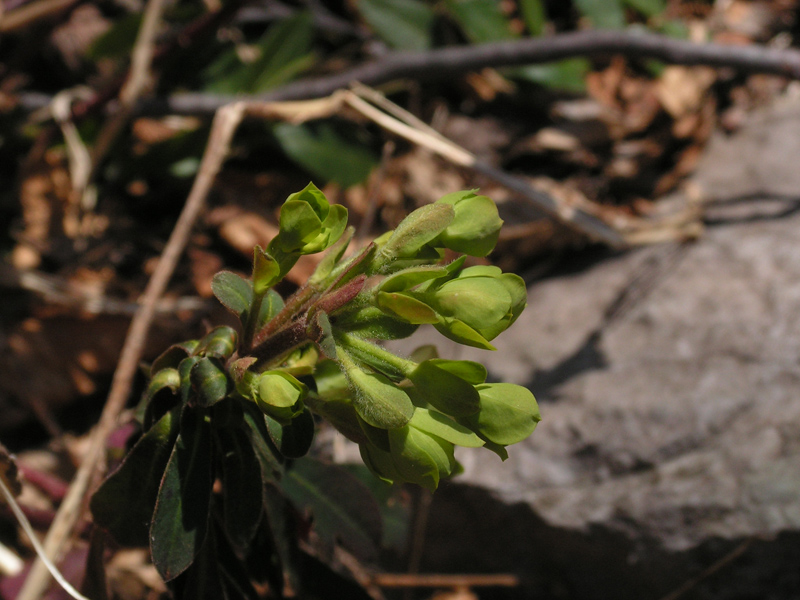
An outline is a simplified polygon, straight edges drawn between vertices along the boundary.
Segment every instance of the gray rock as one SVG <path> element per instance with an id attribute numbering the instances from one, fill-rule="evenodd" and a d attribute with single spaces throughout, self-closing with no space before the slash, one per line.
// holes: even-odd
<path id="1" fill-rule="evenodd" d="M 784 101 L 758 115 L 739 134 L 711 145 L 696 183 L 728 202 L 708 209 L 710 227 L 703 238 L 691 245 L 653 247 L 614 257 L 578 273 L 550 278 L 529 287 L 529 307 L 513 328 L 497 339 L 498 353 L 461 348 L 425 331 L 397 347 L 436 342 L 442 356 L 481 360 L 496 378 L 529 385 L 541 403 L 543 419 L 532 438 L 508 450 L 512 458 L 504 465 L 490 452 L 466 451 L 458 455 L 466 470 L 458 484 L 446 488 L 435 499 L 427 558 L 429 569 L 459 568 L 443 541 L 456 539 L 459 552 L 472 545 L 478 549 L 470 564 L 477 570 L 509 570 L 524 573 L 526 587 L 519 597 L 660 598 L 722 559 L 719 573 L 702 579 L 685 597 L 720 598 L 800 598 L 800 218 L 794 197 L 800 193 L 800 172 L 794 159 L 800 154 L 800 105 Z M 780 204 L 765 210 L 764 197 Z M 456 514 L 471 524 L 457 526 Z"/>

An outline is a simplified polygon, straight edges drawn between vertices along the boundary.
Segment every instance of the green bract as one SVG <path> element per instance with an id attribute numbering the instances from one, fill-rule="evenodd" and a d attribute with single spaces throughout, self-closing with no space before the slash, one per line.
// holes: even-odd
<path id="1" fill-rule="evenodd" d="M 474 190 L 457 192 L 447 195 L 437 200 L 435 204 L 445 204 L 453 206 L 455 215 L 453 220 L 439 236 L 434 243 L 452 250 L 479 257 L 486 256 L 495 248 L 503 222 L 498 213 L 497 207 L 491 199 L 485 196 L 477 196 Z"/>
<path id="2" fill-rule="evenodd" d="M 347 224 L 347 209 L 340 205 L 331 205 L 323 194 L 312 182 L 305 189 L 289 196 L 280 210 L 280 230 L 278 236 L 270 243 L 269 250 L 276 249 L 286 254 L 295 254 L 302 255 L 315 253 L 324 250 L 336 242 L 345 231 Z"/>
<path id="3" fill-rule="evenodd" d="M 475 414 L 462 418 L 460 422 L 490 442 L 503 446 L 517 443 L 528 437 L 534 430 L 541 418 L 538 406 L 533 395 L 528 389 L 518 385 L 507 383 L 479 384 L 476 388 L 480 395 L 480 410 Z"/>
<path id="4" fill-rule="evenodd" d="M 499 268 L 491 266 L 475 266 L 463 270 L 458 276 L 439 285 L 434 284 L 425 294 L 425 298 L 441 317 L 437 329 L 444 335 L 455 341 L 468 345 L 487 348 L 493 348 L 488 342 L 510 326 L 521 313 L 526 304 L 526 293 L 524 281 L 516 274 L 502 273 Z"/>

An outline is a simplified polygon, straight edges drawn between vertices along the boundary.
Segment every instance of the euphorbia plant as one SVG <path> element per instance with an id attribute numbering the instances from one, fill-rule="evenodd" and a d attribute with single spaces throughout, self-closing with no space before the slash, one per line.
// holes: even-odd
<path id="1" fill-rule="evenodd" d="M 256 246 L 251 279 L 224 270 L 213 278 L 212 289 L 221 303 L 239 317 L 242 328 L 216 327 L 200 339 L 174 345 L 155 360 L 150 369 L 151 378 L 138 412 L 144 432 L 119 469 L 106 480 L 91 501 L 95 520 L 124 545 L 149 545 L 156 568 L 178 597 L 260 597 L 253 583 L 265 582 L 272 597 L 282 597 L 287 578 L 293 587 L 303 586 L 292 503 L 317 508 L 315 527 L 353 547 L 365 544 L 358 532 L 336 531 L 354 524 L 325 519 L 326 505 L 306 489 L 329 478 L 321 464 L 298 459 L 309 451 L 319 419 L 324 419 L 359 446 L 364 463 L 375 476 L 387 482 L 409 482 L 434 490 L 442 479 L 457 471 L 454 446 L 485 447 L 506 458 L 505 446 L 524 440 L 534 429 L 540 417 L 534 397 L 525 387 L 504 383 L 486 383 L 487 370 L 477 362 L 439 358 L 432 347 L 423 347 L 407 358 L 392 353 L 376 342 L 407 337 L 421 324 L 431 324 L 446 337 L 466 345 L 493 350 L 491 340 L 515 322 L 526 303 L 523 279 L 491 266 L 464 267 L 465 254 L 484 257 L 494 248 L 502 222 L 492 200 L 469 191 L 451 194 L 410 214 L 398 227 L 346 258 L 352 234 L 345 207 L 331 204 L 313 184 L 288 198 L 280 210 L 280 231 L 264 250 Z M 327 251 L 307 283 L 285 301 L 273 289 L 302 255 Z M 358 497 L 360 486 L 340 469 L 334 478 L 347 496 Z M 368 511 L 362 508 L 350 519 L 368 531 Z M 342 490 L 330 492 L 341 499 Z"/>

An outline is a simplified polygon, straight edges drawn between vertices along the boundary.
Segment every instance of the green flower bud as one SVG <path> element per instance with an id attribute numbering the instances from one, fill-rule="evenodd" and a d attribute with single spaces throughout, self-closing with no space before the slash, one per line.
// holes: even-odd
<path id="1" fill-rule="evenodd" d="M 322 251 L 335 243 L 345 231 L 347 222 L 347 209 L 340 205 L 331 205 L 323 194 L 312 182 L 302 191 L 290 195 L 281 207 L 280 216 L 280 232 L 269 245 L 270 252 L 276 250 L 285 254 L 310 254 Z"/>
<path id="2" fill-rule="evenodd" d="M 275 370 L 265 372 L 260 375 L 254 385 L 254 395 L 253 399 L 260 410 L 277 421 L 281 425 L 288 425 L 295 418 L 304 412 L 305 408 L 302 400 L 308 395 L 308 389 L 303 383 L 284 371 Z"/>
<path id="3" fill-rule="evenodd" d="M 238 334 L 233 328 L 226 326 L 220 326 L 213 329 L 201 339 L 199 343 L 194 350 L 194 356 L 205 356 L 226 359 L 231 356 L 237 347 L 238 343 Z"/>
<path id="4" fill-rule="evenodd" d="M 494 384 L 482 384 L 475 387 L 480 395 L 480 410 L 475 414 L 459 419 L 459 422 L 490 442 L 503 446 L 512 444 L 522 441 L 532 433 L 541 418 L 538 406 L 533 394 L 525 387 L 508 383 L 498 383 Z"/>
<path id="5" fill-rule="evenodd" d="M 422 207 L 412 212 L 401 222 L 388 239 L 380 248 L 375 261 L 382 262 L 390 262 L 399 258 L 413 258 L 430 242 L 439 236 L 453 220 L 455 213 L 453 208 L 446 204 L 431 204 Z"/>
<path id="6" fill-rule="evenodd" d="M 467 345 L 490 349 L 494 348 L 488 342 L 510 326 L 518 317 L 526 305 L 526 290 L 524 282 L 519 276 L 509 273 L 503 273 L 499 268 L 491 266 L 476 266 L 465 269 L 456 277 L 438 285 L 434 283 L 424 294 L 425 302 L 440 314 L 441 320 L 435 327 L 446 337 Z"/>
<path id="7" fill-rule="evenodd" d="M 410 419 L 414 411 L 414 407 L 408 395 L 385 376 L 378 373 L 364 371 L 357 367 L 346 369 L 345 373 L 354 391 L 353 404 L 359 416 L 368 424 L 381 429 L 392 429 L 404 426 Z"/>
<path id="8" fill-rule="evenodd" d="M 294 406 L 307 395 L 308 389 L 304 384 L 288 373 L 278 370 L 263 372 L 258 380 L 256 402 L 260 407 L 267 406 L 281 408 L 289 408 Z"/>
<path id="9" fill-rule="evenodd" d="M 461 191 L 444 196 L 434 203 L 450 205 L 454 208 L 455 215 L 453 220 L 435 241 L 434 245 L 443 247 L 473 256 L 480 257 L 488 255 L 496 245 L 503 222 L 500 218 L 495 203 L 486 196 L 478 196 L 472 191 Z"/>
<path id="10" fill-rule="evenodd" d="M 390 453 L 395 467 L 405 481 L 418 484 L 432 491 L 436 489 L 441 478 L 448 476 L 452 473 L 456 465 L 454 454 L 454 444 L 409 424 L 403 428 L 389 430 Z"/>
<path id="11" fill-rule="evenodd" d="M 420 363 L 408 376 L 420 398 L 442 412 L 456 417 L 469 415 L 479 411 L 479 394 L 474 387 L 475 383 L 481 383 L 485 380 L 486 371 L 481 364 L 468 361 L 455 361 L 440 359 L 432 359 Z"/>

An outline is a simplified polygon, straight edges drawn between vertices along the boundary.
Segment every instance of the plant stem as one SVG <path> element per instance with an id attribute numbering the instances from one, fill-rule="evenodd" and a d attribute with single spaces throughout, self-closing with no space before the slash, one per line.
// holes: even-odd
<path id="1" fill-rule="evenodd" d="M 347 351 L 360 361 L 385 374 L 396 379 L 404 379 L 417 367 L 417 363 L 394 354 L 382 347 L 349 333 L 337 333 L 336 338 L 337 343 L 345 347 Z"/>
<path id="2" fill-rule="evenodd" d="M 305 319 L 298 319 L 287 326 L 271 335 L 261 342 L 254 346 L 250 354 L 258 359 L 254 366 L 258 371 L 277 359 L 282 357 L 299 346 L 310 341 L 308 335 Z"/>

